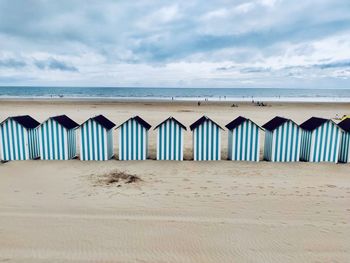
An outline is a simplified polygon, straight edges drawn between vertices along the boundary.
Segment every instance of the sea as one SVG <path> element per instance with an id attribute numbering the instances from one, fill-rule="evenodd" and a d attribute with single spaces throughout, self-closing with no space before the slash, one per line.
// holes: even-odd
<path id="1" fill-rule="evenodd" d="M 0 99 L 30 99 L 77 100 L 151 100 L 168 101 L 172 100 L 185 101 L 219 101 L 238 102 L 242 101 L 301 102 L 350 102 L 350 89 L 303 89 L 297 88 L 293 89 L 285 88 L 160 88 L 144 87 L 142 88 L 128 87 L 37 87 L 33 86 L 29 87 L 18 87 L 2 86 L 0 89 Z"/>

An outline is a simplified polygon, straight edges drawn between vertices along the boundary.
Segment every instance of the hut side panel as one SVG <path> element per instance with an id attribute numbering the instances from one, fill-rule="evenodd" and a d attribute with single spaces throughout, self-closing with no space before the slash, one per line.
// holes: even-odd
<path id="1" fill-rule="evenodd" d="M 158 127 L 157 142 L 158 142 L 157 147 L 157 160 L 183 160 L 183 130 L 181 126 L 173 120 L 169 120 Z"/>
<path id="2" fill-rule="evenodd" d="M 31 159 L 35 159 L 39 157 L 40 156 L 39 143 L 39 133 L 38 128 L 34 129 L 29 129 L 27 133 L 28 135 L 28 144 L 29 158 Z"/>
<path id="3" fill-rule="evenodd" d="M 77 148 L 76 135 L 76 131 L 75 129 L 71 129 L 67 131 L 67 143 L 66 141 L 67 149 L 68 159 L 71 159 L 77 156 Z"/>
<path id="4" fill-rule="evenodd" d="M 220 128 L 215 124 L 207 120 L 195 129 L 193 131 L 193 147 L 194 159 L 195 161 L 216 160 L 221 160 L 221 141 Z"/>
<path id="5" fill-rule="evenodd" d="M 299 161 L 300 153 L 300 143 L 301 139 L 300 133 L 300 129 L 297 125 L 290 121 L 288 121 L 273 131 L 270 140 L 272 139 L 272 143 L 268 143 L 272 146 L 264 150 L 268 152 L 267 156 L 272 156 L 265 159 L 274 162 L 294 162 Z"/>
<path id="6" fill-rule="evenodd" d="M 26 129 L 21 125 L 12 119 L 9 119 L 3 123 L 0 127 L 1 143 L 2 160 L 8 161 L 11 160 L 26 160 L 30 158 L 34 154 L 30 154 L 28 144 L 28 133 Z"/>
<path id="7" fill-rule="evenodd" d="M 301 139 L 300 160 L 304 161 L 308 161 L 310 158 L 311 148 L 312 132 L 304 130 L 302 130 L 301 133 Z"/>
<path id="8" fill-rule="evenodd" d="M 339 162 L 346 163 L 350 161 L 350 133 L 346 132 L 343 132 L 341 136 L 340 150 L 339 155 Z"/>
<path id="9" fill-rule="evenodd" d="M 124 123 L 119 129 L 119 160 L 146 160 L 148 156 L 148 132 L 143 126 L 133 119 L 131 119 Z"/>
<path id="10" fill-rule="evenodd" d="M 229 146 L 228 150 L 229 154 L 229 159 L 239 161 L 259 161 L 259 146 L 260 144 L 259 127 L 250 121 L 246 121 L 239 126 L 229 132 Z"/>
<path id="11" fill-rule="evenodd" d="M 271 161 L 272 157 L 272 150 L 273 136 L 273 132 L 269 131 L 265 131 L 265 135 L 264 150 L 264 160 L 266 160 Z"/>
<path id="12" fill-rule="evenodd" d="M 341 130 L 337 126 L 337 125 L 330 121 L 328 121 L 313 131 L 312 135 L 311 150 L 310 157 L 308 161 L 313 162 L 337 162 L 338 160 L 340 141 L 341 134 Z"/>
<path id="13" fill-rule="evenodd" d="M 105 128 L 96 122 L 91 120 L 89 120 L 83 124 L 80 129 L 81 130 L 80 143 L 80 159 L 89 161 L 90 160 L 104 161 L 109 159 L 112 157 L 108 151 L 108 147 L 113 144 L 113 138 L 107 134 L 112 133 L 112 130 L 107 131 Z"/>
<path id="14" fill-rule="evenodd" d="M 114 156 L 113 141 L 113 131 L 112 129 L 108 131 L 107 132 L 107 141 L 109 142 L 107 147 L 108 151 L 107 149 L 107 155 L 109 159 L 113 157 Z"/>

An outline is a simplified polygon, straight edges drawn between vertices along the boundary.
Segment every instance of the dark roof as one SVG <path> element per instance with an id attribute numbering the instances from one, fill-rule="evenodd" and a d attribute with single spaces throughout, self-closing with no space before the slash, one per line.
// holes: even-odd
<path id="1" fill-rule="evenodd" d="M 284 124 L 286 122 L 290 121 L 297 125 L 295 122 L 290 119 L 285 118 L 277 116 L 271 120 L 263 125 L 262 127 L 267 130 L 270 131 L 272 131 Z"/>
<path id="2" fill-rule="evenodd" d="M 312 131 L 319 127 L 325 123 L 331 120 L 322 118 L 315 117 L 311 117 L 300 125 L 301 128 L 308 131 Z"/>
<path id="3" fill-rule="evenodd" d="M 152 126 L 140 117 L 139 116 L 135 116 L 131 118 L 130 118 L 126 121 L 117 127 L 117 129 L 125 123 L 129 121 L 130 120 L 134 120 L 144 127 L 147 130 L 149 130 L 151 127 Z"/>
<path id="4" fill-rule="evenodd" d="M 61 116 L 57 116 L 51 117 L 51 118 L 58 122 L 60 124 L 67 129 L 73 129 L 79 127 L 79 124 L 74 121 L 67 116 L 65 115 L 59 115 Z"/>
<path id="5" fill-rule="evenodd" d="M 10 117 L 3 121 L 2 123 L 9 119 L 12 119 L 23 126 L 24 127 L 28 129 L 33 129 L 39 126 L 41 124 L 29 115 L 24 115 L 22 116 L 18 116 Z"/>
<path id="6" fill-rule="evenodd" d="M 239 126 L 246 121 L 250 121 L 256 125 L 260 128 L 261 128 L 261 127 L 249 119 L 248 119 L 244 117 L 240 116 L 238 117 L 229 123 L 225 126 L 228 130 L 232 130 Z"/>
<path id="7" fill-rule="evenodd" d="M 94 117 L 89 119 L 90 120 L 96 121 L 99 124 L 108 130 L 113 128 L 115 125 L 114 123 L 102 115 L 98 115 Z M 83 124 L 87 122 L 88 120 L 87 121 L 83 123 Z"/>
<path id="8" fill-rule="evenodd" d="M 154 129 L 156 129 L 164 123 L 168 121 L 168 120 L 172 120 L 180 126 L 185 130 L 187 130 L 186 126 L 185 126 L 173 117 L 170 117 L 168 118 L 156 126 Z"/>
<path id="9" fill-rule="evenodd" d="M 214 123 L 216 125 L 221 129 L 223 130 L 223 128 L 215 122 L 206 116 L 202 116 L 201 118 L 196 121 L 192 124 L 191 123 L 190 128 L 191 132 L 193 130 L 202 124 L 206 121 L 210 121 Z"/>
<path id="10" fill-rule="evenodd" d="M 338 124 L 338 126 L 346 132 L 350 132 L 350 119 L 348 118 L 345 119 Z"/>

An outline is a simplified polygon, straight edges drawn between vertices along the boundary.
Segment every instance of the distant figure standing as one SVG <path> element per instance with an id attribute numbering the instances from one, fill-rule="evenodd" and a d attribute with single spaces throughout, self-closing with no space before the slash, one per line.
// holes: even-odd
<path id="1" fill-rule="evenodd" d="M 201 102 L 199 100 L 197 104 L 198 104 L 199 107 L 201 104 Z"/>

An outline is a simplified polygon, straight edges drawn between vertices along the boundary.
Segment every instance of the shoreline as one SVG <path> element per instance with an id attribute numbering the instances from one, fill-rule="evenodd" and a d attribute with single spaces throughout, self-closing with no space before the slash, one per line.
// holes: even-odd
<path id="1" fill-rule="evenodd" d="M 235 103 L 252 104 L 252 98 L 234 98 L 230 99 L 202 98 L 177 98 L 173 99 L 169 98 L 146 98 L 140 97 L 136 98 L 130 97 L 125 98 L 121 97 L 78 97 L 80 98 L 72 97 L 57 98 L 47 97 L 0 97 L 0 102 L 82 102 L 115 103 L 142 103 L 146 102 L 159 103 L 195 103 L 199 102 L 204 103 L 217 103 L 221 104 L 230 103 Z M 283 103 L 290 104 L 294 103 L 299 104 L 315 104 L 319 103 L 326 104 L 346 104 L 350 103 L 350 98 L 309 98 L 263 98 L 253 98 L 254 102 L 261 102 L 274 104 Z"/>

